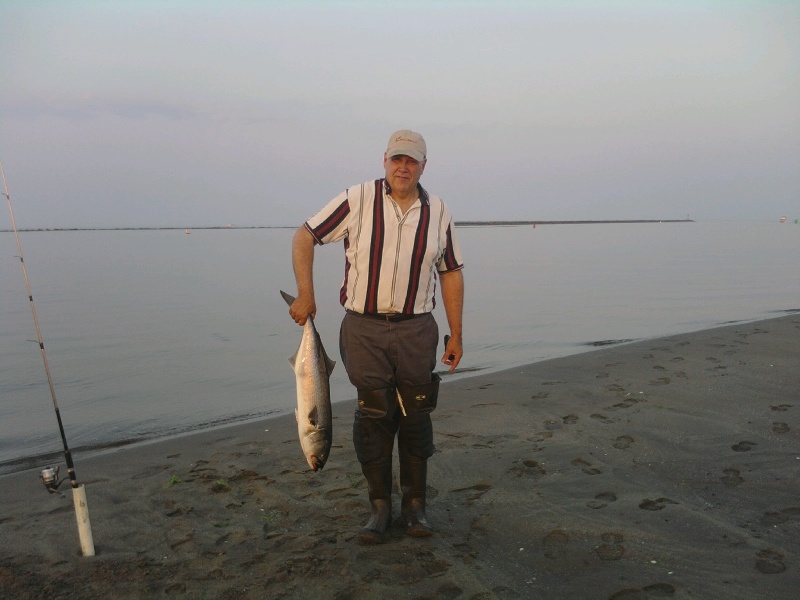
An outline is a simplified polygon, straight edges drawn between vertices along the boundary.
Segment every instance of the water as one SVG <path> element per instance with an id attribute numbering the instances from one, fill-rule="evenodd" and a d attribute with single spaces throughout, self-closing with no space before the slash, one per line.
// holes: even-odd
<path id="1" fill-rule="evenodd" d="M 296 349 L 302 331 L 291 321 L 278 289 L 295 292 L 289 254 L 293 229 L 225 229 L 181 231 L 22 232 L 22 245 L 67 438 L 75 455 L 84 449 L 144 440 L 293 410 L 294 377 L 287 359 Z M 786 223 L 713 223 L 568 225 L 459 228 L 466 265 L 465 353 L 459 377 L 594 349 L 592 342 L 649 338 L 701 329 L 728 322 L 768 318 L 800 307 L 800 227 Z M 0 472 L 36 465 L 62 448 L 26 294 L 13 234 L 0 232 Z M 332 400 L 341 401 L 355 397 L 338 356 L 338 329 L 342 313 L 337 299 L 343 271 L 342 246 L 319 248 L 315 265 L 319 313 L 316 322 L 329 355 L 339 363 L 332 376 Z M 444 334 L 445 319 L 441 306 L 434 311 Z"/>

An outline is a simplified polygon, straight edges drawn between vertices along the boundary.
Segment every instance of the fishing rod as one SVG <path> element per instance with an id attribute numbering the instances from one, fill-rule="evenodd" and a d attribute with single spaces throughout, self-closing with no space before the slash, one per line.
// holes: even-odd
<path id="1" fill-rule="evenodd" d="M 25 263 L 19 233 L 17 227 L 2 161 L 0 161 L 0 173 L 2 177 L 4 193 L 7 200 L 13 230 L 15 237 L 24 280 L 40 350 L 63 445 L 66 465 L 73 492 L 73 497 L 78 525 L 81 547 L 84 556 L 94 556 L 95 552 L 84 485 L 78 483 L 71 453 L 69 449 L 44 344 Z M 52 467 L 48 466 L 41 473 L 41 478 L 49 493 L 56 493 L 58 487 L 63 480 L 58 480 L 58 466 Z"/>

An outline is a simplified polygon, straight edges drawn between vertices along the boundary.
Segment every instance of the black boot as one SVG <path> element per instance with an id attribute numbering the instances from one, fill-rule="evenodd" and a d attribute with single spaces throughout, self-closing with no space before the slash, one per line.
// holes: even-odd
<path id="1" fill-rule="evenodd" d="M 384 534 L 388 527 L 391 517 L 391 491 L 392 467 L 391 458 L 387 460 L 375 461 L 367 465 L 361 465 L 368 484 L 371 513 L 369 520 L 359 532 L 357 536 L 357 541 L 363 544 L 377 544 L 382 543 Z"/>
<path id="2" fill-rule="evenodd" d="M 357 535 L 357 540 L 364 544 L 380 544 L 391 518 L 392 458 L 395 434 L 398 426 L 395 416 L 397 409 L 396 391 L 393 387 L 376 390 L 358 390 L 358 409 L 355 413 L 353 432 L 354 447 L 368 485 L 369 498 L 371 511 L 370 519 Z"/>
<path id="3" fill-rule="evenodd" d="M 401 513 L 402 521 L 408 535 L 415 537 L 427 537 L 432 535 L 432 529 L 426 515 L 426 495 L 427 461 L 423 459 L 407 456 L 400 456 L 400 479 L 402 495 Z"/>

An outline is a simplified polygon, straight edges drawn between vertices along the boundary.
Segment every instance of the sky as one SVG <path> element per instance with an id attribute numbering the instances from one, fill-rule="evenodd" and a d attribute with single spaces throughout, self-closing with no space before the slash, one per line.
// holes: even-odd
<path id="1" fill-rule="evenodd" d="M 393 130 L 408 128 L 424 134 L 429 158 L 421 184 L 445 200 L 457 220 L 693 219 L 700 220 L 771 220 L 800 218 L 800 1 L 632 1 L 262 1 L 56 1 L 0 0 L 0 155 L 19 228 L 106 227 L 297 226 L 348 186 L 382 176 L 385 145 Z M 2 207 L 0 229 L 9 229 L 8 210 Z"/>

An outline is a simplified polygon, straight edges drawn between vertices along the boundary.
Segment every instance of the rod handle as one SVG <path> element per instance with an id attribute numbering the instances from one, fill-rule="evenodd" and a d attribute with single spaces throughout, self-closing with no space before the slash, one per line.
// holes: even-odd
<path id="1" fill-rule="evenodd" d="M 73 497 L 80 540 L 82 554 L 86 557 L 90 557 L 95 556 L 95 550 L 86 497 L 85 486 L 82 484 L 73 488 Z"/>

